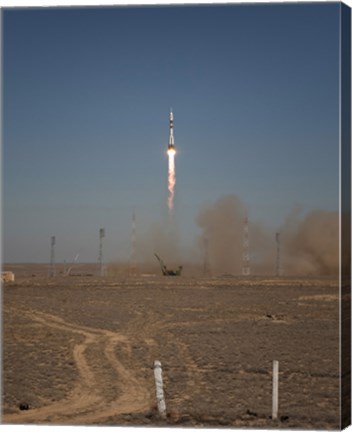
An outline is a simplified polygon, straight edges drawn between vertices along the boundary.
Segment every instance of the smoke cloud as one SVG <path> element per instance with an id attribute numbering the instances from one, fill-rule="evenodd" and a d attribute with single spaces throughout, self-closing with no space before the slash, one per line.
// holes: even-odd
<path id="1" fill-rule="evenodd" d="M 183 263 L 180 260 L 182 254 L 180 252 L 179 238 L 177 228 L 172 224 L 168 222 L 163 223 L 155 221 L 143 232 L 137 237 L 137 254 L 140 262 L 150 265 L 150 264 L 157 269 L 159 268 L 159 264 L 154 255 L 155 252 L 164 260 L 168 267 L 177 267 Z"/>
<path id="2" fill-rule="evenodd" d="M 203 230 L 200 240 L 200 245 L 204 250 L 204 255 L 207 255 L 208 264 L 212 273 L 217 274 L 226 273 L 235 274 L 241 272 L 242 256 L 243 232 L 243 223 L 246 212 L 244 206 L 238 197 L 231 195 L 220 198 L 215 204 L 206 207 L 200 211 L 196 220 L 197 224 Z"/>
<path id="3" fill-rule="evenodd" d="M 300 210 L 294 209 L 288 216 L 280 230 L 280 252 L 283 274 L 296 276 L 305 275 L 337 275 L 339 267 L 339 255 L 338 251 L 339 241 L 339 223 L 338 212 L 331 212 L 316 210 L 302 217 Z M 242 274 L 243 252 L 244 220 L 246 216 L 246 207 L 236 195 L 230 195 L 221 198 L 214 203 L 203 208 L 196 217 L 196 222 L 202 231 L 199 241 L 199 246 L 208 267 L 213 275 L 228 274 L 238 275 Z M 275 233 L 249 219 L 249 245 L 251 261 L 251 274 L 276 274 L 276 265 L 277 253 Z"/>
<path id="4" fill-rule="evenodd" d="M 339 268 L 339 217 L 338 212 L 332 212 L 317 210 L 311 212 L 303 218 L 299 217 L 299 212 L 295 210 L 288 217 L 282 229 L 283 263 L 283 269 L 285 273 L 290 274 L 323 275 L 337 275 Z"/>

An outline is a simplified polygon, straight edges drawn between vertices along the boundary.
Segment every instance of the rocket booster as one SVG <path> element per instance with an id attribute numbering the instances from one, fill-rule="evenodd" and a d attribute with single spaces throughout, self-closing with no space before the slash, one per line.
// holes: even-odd
<path id="1" fill-rule="evenodd" d="M 170 111 L 170 128 L 169 137 L 168 150 L 173 150 L 175 151 L 174 141 L 173 128 L 173 113 L 171 109 Z"/>

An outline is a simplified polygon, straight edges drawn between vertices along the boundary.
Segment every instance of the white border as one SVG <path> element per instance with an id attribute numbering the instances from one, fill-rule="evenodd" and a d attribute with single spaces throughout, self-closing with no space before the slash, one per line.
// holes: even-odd
<path id="1" fill-rule="evenodd" d="M 330 3 L 332 2 L 339 3 L 339 1 L 333 0 L 276 0 L 234 0 L 229 1 L 223 0 L 97 0 L 4 0 L 0 0 L 0 8 L 7 7 L 46 7 L 79 6 L 102 6 L 115 5 L 113 6 L 128 5 L 134 6 L 141 5 L 150 5 L 201 4 L 220 4 L 277 3 Z M 6 430 L 18 431 L 35 432 L 39 430 L 46 430 L 48 428 L 52 430 L 53 426 L 23 425 L 6 425 Z M 124 431 L 129 430 L 129 431 L 148 430 L 148 432 L 156 432 L 172 430 L 172 431 L 183 430 L 179 428 L 171 428 L 149 427 L 145 430 L 144 427 L 118 427 L 109 427 L 109 429 Z M 79 426 L 65 426 L 63 430 L 61 425 L 55 428 L 60 431 L 65 431 L 69 430 L 76 432 L 83 429 Z M 89 432 L 101 432 L 101 427 L 88 426 Z M 340 139 L 340 156 L 339 161 L 340 167 L 339 171 L 340 175 L 339 187 L 341 188 L 341 136 Z M 234 429 L 238 432 L 247 432 L 251 430 L 257 430 L 248 428 L 242 429 Z M 352 0 L 344 0 L 343 3 L 352 8 Z M 202 428 L 201 430 L 205 432 L 213 429 Z M 341 202 L 339 202 L 339 211 L 341 216 Z M 339 201 L 341 201 L 341 194 L 339 190 Z M 340 272 L 340 288 L 341 286 L 341 270 Z M 338 239 L 341 241 L 341 231 Z M 338 89 L 341 97 L 341 88 Z M 346 430 L 352 430 L 349 426 Z M 0 226 L 1 224 L 1 213 L 0 215 Z M 85 431 L 88 427 L 83 427 Z M 342 250 L 340 246 L 339 253 Z M 341 255 L 340 257 L 340 266 L 341 264 Z M 0 260 L 1 258 L 1 250 L 0 252 Z M 262 432 L 266 429 L 261 429 Z M 300 431 L 297 428 L 296 432 Z"/>

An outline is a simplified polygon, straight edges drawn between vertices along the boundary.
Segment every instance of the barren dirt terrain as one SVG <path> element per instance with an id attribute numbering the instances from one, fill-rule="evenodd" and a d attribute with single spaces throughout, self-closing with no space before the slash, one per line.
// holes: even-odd
<path id="1" fill-rule="evenodd" d="M 2 285 L 3 325 L 2 423 L 20 424 L 140 425 L 226 427 L 339 429 L 339 324 L 338 281 L 334 279 L 317 279 L 217 277 L 211 278 L 169 277 L 146 275 L 131 277 L 58 276 L 50 279 L 16 269 L 16 281 Z M 162 363 L 167 412 L 166 420 L 159 418 L 156 405 L 153 365 L 155 359 Z M 272 360 L 279 360 L 279 419 L 271 420 Z M 28 404 L 28 410 L 19 410 L 20 403 Z"/>

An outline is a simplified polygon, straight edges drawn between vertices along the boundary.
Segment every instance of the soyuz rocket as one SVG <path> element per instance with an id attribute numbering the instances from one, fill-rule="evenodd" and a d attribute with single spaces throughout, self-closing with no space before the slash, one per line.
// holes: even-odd
<path id="1" fill-rule="evenodd" d="M 171 150 L 176 151 L 174 144 L 173 126 L 173 113 L 171 109 L 170 111 L 170 129 L 169 136 L 168 151 Z"/>

